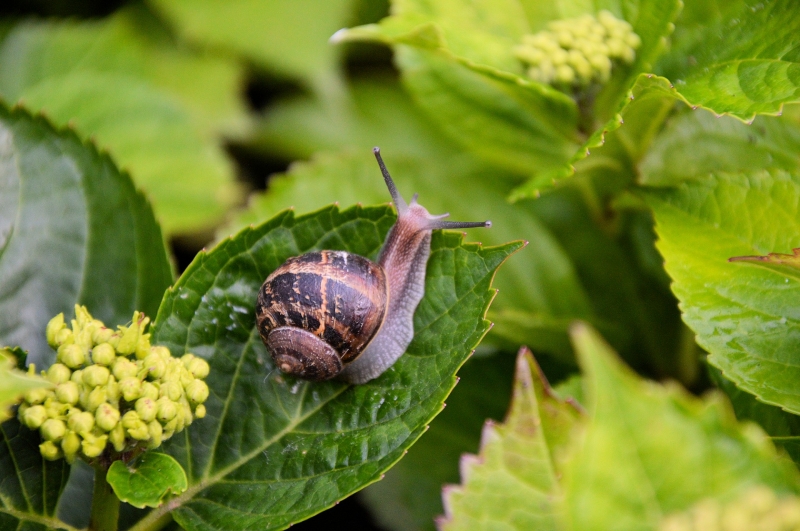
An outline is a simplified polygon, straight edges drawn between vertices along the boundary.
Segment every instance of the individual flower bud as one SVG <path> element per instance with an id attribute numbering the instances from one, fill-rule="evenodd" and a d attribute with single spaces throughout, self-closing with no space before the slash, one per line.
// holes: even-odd
<path id="1" fill-rule="evenodd" d="M 89 458 L 98 457 L 104 450 L 108 439 L 108 435 L 103 435 L 97 436 L 93 434 L 87 434 L 82 442 L 82 451 L 85 456 Z"/>
<path id="2" fill-rule="evenodd" d="M 68 415 L 67 425 L 69 429 L 77 433 L 82 434 L 90 432 L 94 427 L 94 417 L 91 413 L 74 410 Z"/>
<path id="3" fill-rule="evenodd" d="M 100 365 L 90 365 L 83 370 L 83 383 L 88 386 L 92 387 L 103 386 L 107 383 L 110 372 L 108 368 Z"/>
<path id="4" fill-rule="evenodd" d="M 78 402 L 80 395 L 80 390 L 78 385 L 72 381 L 65 381 L 57 386 L 55 390 L 55 397 L 61 402 L 65 404 L 74 405 Z"/>
<path id="5" fill-rule="evenodd" d="M 46 440 L 57 442 L 66 434 L 66 425 L 62 420 L 50 418 L 45 421 L 40 428 L 40 432 L 43 438 Z"/>
<path id="6" fill-rule="evenodd" d="M 121 393 L 118 382 L 116 380 L 113 375 L 109 376 L 109 377 L 105 387 L 107 392 L 107 400 L 115 405 L 118 404 L 119 398 L 121 397 Z"/>
<path id="7" fill-rule="evenodd" d="M 81 386 L 83 382 L 82 377 L 83 371 L 81 370 L 75 370 L 77 371 L 73 371 L 71 377 L 70 376 L 70 381 L 72 381 Z"/>
<path id="8" fill-rule="evenodd" d="M 180 403 L 179 409 L 182 410 L 182 416 L 184 420 L 186 426 L 192 425 L 193 417 L 191 407 L 187 401 L 184 398 Z"/>
<path id="9" fill-rule="evenodd" d="M 48 344 L 53 348 L 56 349 L 61 345 L 57 341 L 57 333 L 66 328 L 64 318 L 64 314 L 60 313 L 49 321 L 46 328 L 46 336 Z"/>
<path id="10" fill-rule="evenodd" d="M 112 364 L 116 358 L 116 354 L 114 348 L 108 343 L 102 343 L 95 346 L 92 350 L 92 361 L 96 364 L 106 366 L 108 366 Z"/>
<path id="11" fill-rule="evenodd" d="M 121 424 L 125 429 L 131 428 L 137 426 L 141 419 L 136 411 L 130 410 L 123 415 L 121 419 Z"/>
<path id="12" fill-rule="evenodd" d="M 95 387 L 89 394 L 87 402 L 85 407 L 86 411 L 93 412 L 102 404 L 106 402 L 107 398 L 107 390 L 103 387 Z"/>
<path id="13" fill-rule="evenodd" d="M 157 354 L 152 352 L 144 358 L 143 363 L 144 368 L 148 370 L 148 377 L 152 379 L 159 379 L 164 375 L 166 368 L 166 362 Z"/>
<path id="14" fill-rule="evenodd" d="M 86 307 L 81 305 L 76 304 L 74 305 L 75 315 L 75 320 L 73 320 L 73 328 L 83 328 L 93 321 L 93 318 Z"/>
<path id="15" fill-rule="evenodd" d="M 183 393 L 183 388 L 179 381 L 168 381 L 162 383 L 159 390 L 159 397 L 166 397 L 173 401 L 179 400 Z"/>
<path id="16" fill-rule="evenodd" d="M 145 422 L 149 422 L 155 419 L 158 411 L 158 407 L 157 402 L 147 397 L 143 397 L 136 401 L 135 408 L 140 419 Z"/>
<path id="17" fill-rule="evenodd" d="M 124 400 L 132 402 L 142 396 L 142 382 L 134 376 L 128 376 L 121 379 L 118 384 L 119 390 Z"/>
<path id="18" fill-rule="evenodd" d="M 134 439 L 141 441 L 145 441 L 150 438 L 150 434 L 148 426 L 144 421 L 138 420 L 134 427 L 125 429 L 129 436 Z"/>
<path id="19" fill-rule="evenodd" d="M 57 346 L 56 348 L 60 347 L 64 345 L 73 343 L 74 339 L 73 334 L 71 330 L 67 328 L 63 328 L 56 333 L 54 340 Z"/>
<path id="20" fill-rule="evenodd" d="M 38 429 L 48 418 L 48 416 L 44 406 L 40 405 L 34 405 L 26 409 L 22 415 L 22 421 L 29 429 Z"/>
<path id="21" fill-rule="evenodd" d="M 164 435 L 163 439 L 165 440 L 170 438 L 177 429 L 178 427 L 178 421 L 177 417 L 163 424 L 164 431 Z"/>
<path id="22" fill-rule="evenodd" d="M 97 409 L 95 413 L 95 424 L 101 429 L 107 432 L 111 430 L 116 426 L 120 419 L 120 411 L 107 403 L 102 403 Z"/>
<path id="23" fill-rule="evenodd" d="M 186 395 L 189 400 L 194 403 L 197 404 L 205 402 L 209 395 L 209 389 L 206 383 L 202 380 L 196 379 L 186 388 Z"/>
<path id="24" fill-rule="evenodd" d="M 112 444 L 114 448 L 117 452 L 121 452 L 126 448 L 126 442 L 125 429 L 120 421 L 109 433 L 109 440 Z"/>
<path id="25" fill-rule="evenodd" d="M 86 360 L 86 355 L 83 347 L 75 343 L 67 345 L 63 345 L 58 348 L 57 359 L 62 363 L 68 367 L 74 369 L 78 368 L 84 364 Z"/>
<path id="26" fill-rule="evenodd" d="M 142 391 L 141 396 L 150 398 L 153 400 L 157 400 L 159 397 L 159 387 L 150 382 L 142 382 Z"/>
<path id="27" fill-rule="evenodd" d="M 197 405 L 194 411 L 194 415 L 196 419 L 201 419 L 205 417 L 207 412 L 206 410 L 206 406 L 202 404 L 198 404 L 200 405 Z"/>
<path id="28" fill-rule="evenodd" d="M 73 331 L 74 337 L 74 344 L 78 345 L 85 351 L 83 352 L 87 352 L 93 347 L 92 338 L 92 330 L 88 328 L 83 328 L 77 331 Z"/>
<path id="29" fill-rule="evenodd" d="M 54 461 L 62 457 L 61 449 L 52 441 L 48 440 L 39 445 L 40 452 L 43 457 L 47 460 Z"/>
<path id="30" fill-rule="evenodd" d="M 195 378 L 200 378 L 202 379 L 207 377 L 210 371 L 210 368 L 208 362 L 201 358 L 196 357 L 191 360 L 186 368 Z"/>
<path id="31" fill-rule="evenodd" d="M 135 353 L 137 359 L 143 359 L 150 354 L 151 350 L 151 346 L 149 340 L 150 334 L 142 334 L 137 344 Z"/>
<path id="32" fill-rule="evenodd" d="M 117 352 L 124 354 L 132 354 L 136 352 L 139 341 L 144 330 L 149 322 L 149 318 L 145 317 L 143 313 L 136 311 L 133 316 L 132 323 L 129 327 L 119 327 L 121 336 L 116 347 Z"/>
<path id="33" fill-rule="evenodd" d="M 148 430 L 150 438 L 150 444 L 147 446 L 150 448 L 154 448 L 160 446 L 163 440 L 163 429 L 160 423 L 154 420 L 148 423 Z"/>
<path id="34" fill-rule="evenodd" d="M 53 363 L 47 371 L 47 379 L 51 382 L 57 385 L 65 382 L 69 380 L 72 373 L 69 368 L 64 365 L 60 363 Z"/>
<path id="35" fill-rule="evenodd" d="M 158 411 L 157 416 L 159 420 L 163 422 L 167 422 L 175 418 L 178 413 L 178 408 L 175 403 L 167 397 L 162 397 L 157 400 L 156 403 L 158 407 Z"/>
<path id="36" fill-rule="evenodd" d="M 92 332 L 92 341 L 97 345 L 108 342 L 111 338 L 113 334 L 113 330 L 109 329 L 104 326 L 100 326 Z"/>
<path id="37" fill-rule="evenodd" d="M 46 400 L 44 405 L 48 418 L 61 418 L 70 406 L 70 404 L 61 402 L 57 400 Z"/>
<path id="38" fill-rule="evenodd" d="M 25 401 L 29 404 L 33 405 L 42 403 L 47 398 L 48 394 L 47 389 L 41 388 L 35 388 L 29 390 L 25 392 L 24 397 Z"/>
<path id="39" fill-rule="evenodd" d="M 180 360 L 183 364 L 186 369 L 189 369 L 191 363 L 195 358 L 196 356 L 191 353 L 187 353 L 182 356 L 181 356 Z"/>
<path id="40" fill-rule="evenodd" d="M 61 448 L 68 462 L 72 464 L 75 456 L 81 447 L 81 439 L 76 432 L 69 430 L 61 441 Z"/>
<path id="41" fill-rule="evenodd" d="M 120 356 L 115 358 L 112 367 L 112 371 L 117 380 L 120 381 L 125 378 L 131 376 L 136 376 L 139 369 L 135 363 L 124 357 Z"/>
<path id="42" fill-rule="evenodd" d="M 181 366 L 177 379 L 182 387 L 185 388 L 196 378 L 189 371 L 182 367 Z"/>

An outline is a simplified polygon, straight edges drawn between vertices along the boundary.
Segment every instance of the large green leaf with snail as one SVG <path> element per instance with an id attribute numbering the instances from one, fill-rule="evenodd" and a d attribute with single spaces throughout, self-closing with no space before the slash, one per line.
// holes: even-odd
<path id="1" fill-rule="evenodd" d="M 277 372 L 256 331 L 254 313 L 256 294 L 265 277 L 287 258 L 315 249 L 341 249 L 374 258 L 395 218 L 389 206 L 340 210 L 333 206 L 299 218 L 287 210 L 260 226 L 248 228 L 198 256 L 164 298 L 154 326 L 154 341 L 169 347 L 175 356 L 190 351 L 210 361 L 208 416 L 168 442 L 163 449 L 182 463 L 189 479 L 189 489 L 139 522 L 142 528 L 169 511 L 184 529 L 278 529 L 313 515 L 372 482 L 376 481 L 424 431 L 457 381 L 454 375 L 490 327 L 484 316 L 494 293 L 490 285 L 496 269 L 510 254 L 522 246 L 521 241 L 491 248 L 463 242 L 459 233 L 434 233 L 426 281 L 426 293 L 415 314 L 415 337 L 404 356 L 379 378 L 363 385 L 349 386 L 339 382 L 308 383 Z"/>

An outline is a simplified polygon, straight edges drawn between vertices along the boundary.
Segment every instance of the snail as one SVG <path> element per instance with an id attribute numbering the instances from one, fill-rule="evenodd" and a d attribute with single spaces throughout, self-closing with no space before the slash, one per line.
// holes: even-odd
<path id="1" fill-rule="evenodd" d="M 349 383 L 363 383 L 378 377 L 403 354 L 413 337 L 413 314 L 424 293 L 426 267 L 430 252 L 432 229 L 491 227 L 491 222 L 452 222 L 443 220 L 448 214 L 432 215 L 417 202 L 417 193 L 407 204 L 399 193 L 376 147 L 373 151 L 398 214 L 397 221 L 388 234 L 376 263 L 366 258 L 343 251 L 316 251 L 290 258 L 268 276 L 259 290 L 256 307 L 257 326 L 261 337 L 280 371 L 308 380 L 321 381 L 336 377 Z"/>

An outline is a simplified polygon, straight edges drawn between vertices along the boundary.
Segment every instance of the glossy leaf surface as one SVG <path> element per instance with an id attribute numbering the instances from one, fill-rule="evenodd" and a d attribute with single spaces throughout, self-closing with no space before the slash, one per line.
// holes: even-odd
<path id="1" fill-rule="evenodd" d="M 0 343 L 20 346 L 29 352 L 28 360 L 41 368 L 48 366 L 55 354 L 46 343 L 44 331 L 49 320 L 61 311 L 70 320 L 75 303 L 86 305 L 97 318 L 112 326 L 127 322 L 135 309 L 154 315 L 165 289 L 172 281 L 171 269 L 159 226 L 147 201 L 134 187 L 129 177 L 120 172 L 108 156 L 99 153 L 93 145 L 85 144 L 71 131 L 57 131 L 42 117 L 33 117 L 21 109 L 10 110 L 0 105 L 0 134 L 4 140 L 0 148 L 0 316 Z"/>
<path id="2" fill-rule="evenodd" d="M 522 242 L 488 248 L 462 243 L 458 233 L 435 233 L 426 281 L 426 294 L 415 314 L 415 337 L 404 356 L 378 379 L 363 385 L 349 386 L 336 382 L 310 383 L 292 379 L 276 370 L 254 326 L 254 308 L 257 291 L 266 276 L 287 258 L 314 249 L 341 249 L 374 258 L 395 218 L 388 207 L 354 208 L 343 211 L 330 207 L 298 218 L 290 210 L 257 227 L 246 229 L 208 252 L 199 254 L 163 301 L 154 328 L 154 341 L 168 346 L 175 356 L 189 351 L 210 361 L 208 416 L 167 442 L 163 449 L 178 460 L 187 473 L 190 488 L 168 505 L 177 521 L 186 529 L 212 529 L 281 528 L 315 514 L 380 477 L 424 431 L 455 383 L 455 373 L 489 328 L 483 316 L 494 294 L 490 287 L 495 270 Z M 161 515 L 161 507 L 145 519 L 141 526 Z"/>
<path id="3" fill-rule="evenodd" d="M 710 353 L 709 361 L 738 386 L 765 401 L 796 413 L 800 412 L 800 405 L 795 384 L 800 374 L 800 351 L 795 340 L 800 332 L 796 301 L 799 278 L 795 268 L 756 261 L 729 262 L 732 257 L 773 253 L 790 253 L 800 240 L 800 179 L 780 169 L 738 174 L 718 174 L 686 181 L 674 189 L 648 192 L 647 198 L 655 213 L 660 240 L 658 246 L 665 259 L 666 270 L 674 280 L 673 289 L 681 302 L 684 319 L 697 335 L 697 342 Z"/>
<path id="4" fill-rule="evenodd" d="M 138 508 L 149 507 L 157 507 L 163 503 L 166 498 L 179 494 L 185 491 L 187 487 L 187 479 L 184 471 L 174 458 L 166 454 L 155 452 L 146 452 L 132 462 L 127 464 L 120 460 L 113 463 L 108 471 L 106 479 L 120 500 Z"/>

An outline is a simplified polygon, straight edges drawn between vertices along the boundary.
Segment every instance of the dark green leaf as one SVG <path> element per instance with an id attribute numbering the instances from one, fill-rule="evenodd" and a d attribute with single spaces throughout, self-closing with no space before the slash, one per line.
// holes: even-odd
<path id="1" fill-rule="evenodd" d="M 665 259 L 666 270 L 674 280 L 673 289 L 681 303 L 684 321 L 696 332 L 698 343 L 709 352 L 709 362 L 741 388 L 765 402 L 777 405 L 795 413 L 800 412 L 800 401 L 796 392 L 796 383 L 800 375 L 797 338 L 800 331 L 800 318 L 797 314 L 798 273 L 796 269 L 768 267 L 759 262 L 729 262 L 730 257 L 766 254 L 772 252 L 787 253 L 800 242 L 800 178 L 783 171 L 771 170 L 738 174 L 715 174 L 704 178 L 686 181 L 674 189 L 650 191 L 647 198 L 655 213 L 660 240 L 658 246 Z"/>
<path id="2" fill-rule="evenodd" d="M 49 461 L 44 460 L 39 452 L 40 437 L 37 431 L 33 431 L 23 426 L 14 418 L 0 424 L 0 504 L 0 529 L 20 529 L 35 531 L 54 529 L 75 529 L 59 521 L 56 517 L 57 504 L 69 474 L 69 467 L 65 460 Z"/>
<path id="3" fill-rule="evenodd" d="M 459 371 L 459 383 L 447 399 L 447 406 L 439 415 L 431 427 L 410 450 L 408 454 L 390 470 L 382 480 L 367 487 L 360 495 L 382 526 L 395 531 L 435 530 L 434 519 L 444 513 L 441 490 L 443 484 L 458 482 L 458 463 L 464 452 L 477 452 L 483 424 L 486 418 L 501 419 L 508 407 L 514 363 L 514 356 L 502 354 L 487 356 L 473 356 Z"/>
<path id="4" fill-rule="evenodd" d="M 168 509 L 183 528 L 276 529 L 307 518 L 379 478 L 423 432 L 455 384 L 455 373 L 486 332 L 489 324 L 483 317 L 494 293 L 490 286 L 496 268 L 523 243 L 488 248 L 462 243 L 459 233 L 434 233 L 424 298 L 415 314 L 415 338 L 402 358 L 379 378 L 365 385 L 349 386 L 336 382 L 308 383 L 278 373 L 255 328 L 254 308 L 257 291 L 266 276 L 287 258 L 314 249 L 341 249 L 374 258 L 395 218 L 389 207 L 353 208 L 341 212 L 335 207 L 297 218 L 289 210 L 258 227 L 247 229 L 197 257 L 163 301 L 154 328 L 154 341 L 168 346 L 175 356 L 189 351 L 210 361 L 208 416 L 165 444 L 164 451 L 175 457 L 187 472 L 190 488 L 165 507 L 154 510 L 141 525 L 154 520 Z"/>
<path id="5" fill-rule="evenodd" d="M 40 367 L 48 365 L 55 355 L 45 341 L 45 325 L 55 315 L 63 311 L 69 320 L 75 303 L 87 305 L 95 317 L 111 325 L 127 322 L 136 308 L 154 316 L 165 289 L 173 279 L 160 229 L 145 198 L 136 191 L 128 176 L 118 170 L 108 156 L 98 153 L 94 146 L 83 144 L 72 131 L 57 131 L 42 117 L 34 118 L 21 109 L 10 110 L 0 105 L 0 134 L 4 140 L 0 149 L 0 316 L 0 343 L 19 345 L 29 351 L 29 361 Z"/>
<path id="6" fill-rule="evenodd" d="M 180 494 L 187 489 L 187 479 L 184 471 L 175 459 L 168 455 L 151 451 L 143 454 L 130 463 L 125 463 L 120 460 L 114 462 L 109 469 L 106 478 L 120 500 L 138 508 L 149 507 L 157 507 L 163 503 L 166 497 Z"/>

